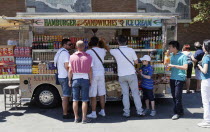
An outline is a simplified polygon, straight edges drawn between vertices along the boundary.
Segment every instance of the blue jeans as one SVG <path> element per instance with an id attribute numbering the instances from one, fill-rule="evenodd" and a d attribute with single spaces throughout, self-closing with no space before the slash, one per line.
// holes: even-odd
<path id="1" fill-rule="evenodd" d="M 182 104 L 182 91 L 184 83 L 184 81 L 174 80 L 171 79 L 170 81 L 171 93 L 173 98 L 174 104 L 174 114 L 177 114 L 182 115 L 184 112 Z"/>
<path id="2" fill-rule="evenodd" d="M 62 88 L 64 98 L 65 97 L 70 97 L 71 95 L 71 89 L 68 84 L 68 77 L 66 78 L 58 78 L 58 80 Z"/>
<path id="3" fill-rule="evenodd" d="M 74 79 L 72 83 L 72 89 L 73 97 L 73 101 L 78 101 L 80 100 L 80 96 L 81 94 L 81 98 L 83 102 L 85 102 L 89 101 L 89 91 L 90 83 L 88 79 L 84 79 L 80 78 L 82 79 Z"/>

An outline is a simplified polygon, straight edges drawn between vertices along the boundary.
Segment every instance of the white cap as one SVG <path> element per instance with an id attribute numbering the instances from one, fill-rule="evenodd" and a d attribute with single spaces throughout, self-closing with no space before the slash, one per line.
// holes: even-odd
<path id="1" fill-rule="evenodd" d="M 145 55 L 141 58 L 140 59 L 141 61 L 146 60 L 147 61 L 151 61 L 151 57 L 149 55 Z"/>

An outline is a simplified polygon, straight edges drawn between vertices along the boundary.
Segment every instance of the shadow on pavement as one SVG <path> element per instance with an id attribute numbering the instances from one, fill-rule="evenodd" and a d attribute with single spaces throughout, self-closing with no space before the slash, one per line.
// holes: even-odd
<path id="1" fill-rule="evenodd" d="M 98 115 L 98 118 L 92 120 L 92 123 L 114 123 L 125 122 L 129 120 L 148 120 L 165 119 L 169 119 L 172 117 L 173 113 L 173 103 L 172 98 L 166 99 L 167 98 L 163 98 L 161 99 L 156 99 L 156 105 L 157 115 L 154 117 L 149 116 L 149 115 L 142 117 L 137 116 L 134 103 L 131 100 L 131 117 L 129 118 L 122 117 L 123 109 L 123 107 L 122 102 L 107 102 L 106 105 L 106 117 L 102 117 Z M 72 115 L 72 119 L 63 119 L 62 116 L 62 108 L 61 106 L 56 108 L 50 109 L 41 109 L 32 103 L 28 104 L 27 104 L 22 107 L 18 107 L 18 109 L 13 112 L 14 108 L 9 111 L 5 111 L 0 113 L 0 122 L 7 122 L 6 118 L 10 116 L 23 116 L 26 114 L 30 114 L 37 113 L 44 116 L 48 117 L 64 122 L 73 122 L 74 120 L 73 114 Z M 185 114 L 182 118 L 197 119 L 202 119 L 202 117 L 203 113 L 192 113 L 187 109 L 190 108 L 199 108 L 202 106 L 200 94 L 196 93 L 191 93 L 193 94 L 183 94 L 183 102 Z M 81 116 L 81 103 L 79 108 L 80 118 Z M 69 110 L 72 111 L 69 113 L 73 113 L 72 110 L 73 109 Z M 98 106 L 97 111 L 99 111 L 99 107 Z M 144 107 L 144 101 L 143 103 L 143 109 Z M 90 113 L 90 109 L 89 107 L 89 112 L 87 113 Z M 20 110 L 20 112 L 16 111 Z M 72 104 L 69 105 L 72 106 Z"/>
<path id="2" fill-rule="evenodd" d="M 23 113 L 17 112 L 3 111 L 4 112 L 0 112 L 0 122 L 6 122 L 7 121 L 6 118 L 10 116 L 22 116 L 25 114 Z"/>

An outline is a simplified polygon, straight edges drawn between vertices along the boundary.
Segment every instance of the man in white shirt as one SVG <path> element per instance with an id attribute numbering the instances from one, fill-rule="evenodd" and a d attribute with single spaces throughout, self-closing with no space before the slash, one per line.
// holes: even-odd
<path id="1" fill-rule="evenodd" d="M 99 96 L 101 108 L 101 110 L 98 114 L 102 116 L 105 116 L 105 100 L 106 90 L 105 85 L 104 68 L 103 66 L 104 58 L 106 55 L 106 50 L 108 47 L 104 44 L 105 49 L 104 48 L 100 48 L 98 47 L 99 39 L 96 37 L 92 37 L 90 41 L 91 45 L 93 48 L 89 50 L 86 51 L 86 53 L 90 54 L 93 60 L 93 64 L 94 66 L 92 68 L 93 72 L 93 76 L 91 86 L 89 92 L 89 96 L 91 99 L 92 113 L 91 113 L 86 117 L 93 118 L 97 118 L 96 109 L 97 102 L 96 100 L 96 96 Z"/>
<path id="2" fill-rule="evenodd" d="M 54 63 L 56 67 L 57 65 L 58 73 L 58 80 L 62 88 L 63 94 L 62 106 L 63 108 L 63 119 L 69 119 L 70 117 L 69 113 L 68 115 L 69 103 L 69 99 L 71 95 L 71 89 L 68 84 L 68 67 L 70 55 L 68 49 L 69 51 L 72 47 L 72 44 L 70 40 L 68 39 L 63 39 L 61 45 L 62 43 L 62 48 L 59 49 L 56 54 L 54 58 Z"/>
<path id="3" fill-rule="evenodd" d="M 123 116 L 128 117 L 130 116 L 130 110 L 129 91 L 129 87 L 130 87 L 134 101 L 137 112 L 137 115 L 141 116 L 143 115 L 142 112 L 143 111 L 138 86 L 138 81 L 137 76 L 135 73 L 136 71 L 133 63 L 138 64 L 138 59 L 136 54 L 134 50 L 133 49 L 126 46 L 127 40 L 125 36 L 120 35 L 120 36 L 118 37 L 119 49 L 111 49 L 110 52 L 115 58 L 117 62 L 118 68 L 119 83 L 120 83 L 122 89 L 124 110 Z"/>

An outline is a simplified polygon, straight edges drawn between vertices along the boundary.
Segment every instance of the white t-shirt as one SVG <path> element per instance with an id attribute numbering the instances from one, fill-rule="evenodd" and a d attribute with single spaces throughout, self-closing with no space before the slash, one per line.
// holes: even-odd
<path id="1" fill-rule="evenodd" d="M 104 72 L 104 68 L 101 62 L 95 53 L 96 52 L 99 56 L 101 58 L 102 62 L 104 62 L 104 58 L 106 55 L 106 50 L 103 48 L 94 47 L 93 50 L 94 48 L 95 52 L 91 50 L 92 49 L 86 51 L 86 53 L 90 54 L 90 57 L 91 55 L 93 61 L 91 62 L 93 62 L 93 66 L 92 68 L 93 72 L 93 76 L 103 76 L 105 71 Z"/>
<path id="2" fill-rule="evenodd" d="M 70 55 L 68 51 L 66 50 L 64 51 L 62 51 L 59 56 L 58 59 L 57 63 L 58 73 L 58 78 L 64 78 L 68 77 L 68 72 L 65 67 L 64 64 L 64 63 L 69 62 Z"/>
<path id="3" fill-rule="evenodd" d="M 134 66 L 132 66 L 132 65 L 122 54 L 119 50 L 119 49 L 112 49 L 110 50 L 111 56 L 112 54 L 115 58 L 117 62 L 118 70 L 118 76 L 123 76 L 135 74 L 136 71 L 135 70 Z M 133 49 L 126 46 L 119 46 L 120 49 L 126 57 L 134 64 L 134 60 L 137 60 L 138 59 L 136 54 L 134 50 Z"/>

